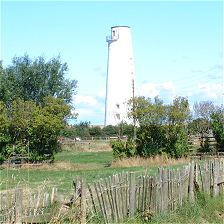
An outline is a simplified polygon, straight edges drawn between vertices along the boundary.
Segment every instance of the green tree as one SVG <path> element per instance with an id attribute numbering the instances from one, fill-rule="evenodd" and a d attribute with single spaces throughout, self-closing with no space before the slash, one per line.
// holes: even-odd
<path id="1" fill-rule="evenodd" d="M 163 105 L 163 101 L 157 97 L 154 98 L 154 103 L 151 98 L 147 98 L 140 96 L 142 97 L 137 97 L 129 101 L 129 118 L 133 120 L 135 119 L 140 126 L 143 125 L 147 125 L 162 124 L 167 121 L 166 106 Z M 135 109 L 133 110 L 132 106 L 133 104 L 135 105 Z"/>
<path id="2" fill-rule="evenodd" d="M 193 107 L 194 113 L 194 121 L 192 125 L 191 126 L 193 129 L 194 133 L 200 135 L 200 145 L 201 149 L 200 150 L 204 152 L 208 151 L 212 147 L 209 147 L 208 139 L 207 141 L 206 139 L 206 135 L 208 135 L 211 129 L 211 116 L 214 112 L 216 109 L 213 103 L 214 102 L 208 101 L 200 101 L 202 102 L 198 102 L 194 103 Z"/>
<path id="3" fill-rule="evenodd" d="M 20 98 L 26 101 L 28 100 L 32 100 L 38 104 L 43 102 L 44 97 L 49 96 L 55 96 L 53 97 L 64 99 L 66 103 L 70 103 L 72 99 L 72 96 L 75 92 L 77 84 L 77 80 L 70 80 L 65 78 L 65 75 L 68 70 L 68 67 L 66 63 L 62 63 L 60 57 L 53 58 L 47 62 L 43 57 L 39 57 L 33 60 L 27 55 L 20 57 L 14 57 L 12 61 L 12 65 L 8 66 L 6 69 L 2 69 L 2 66 L 0 66 L 0 100 L 2 100 L 8 104 L 12 102 L 15 98 Z"/>
<path id="4" fill-rule="evenodd" d="M 46 159 L 46 155 L 51 157 L 53 159 L 55 152 L 59 151 L 60 147 L 58 140 L 59 135 L 61 130 L 65 127 L 65 121 L 66 117 L 70 115 L 70 106 L 65 103 L 62 99 L 58 99 L 53 97 L 45 97 L 43 100 L 43 107 L 39 106 L 34 112 L 32 121 L 28 129 L 29 131 L 29 148 L 32 155 L 32 160 L 35 161 Z"/>
<path id="5" fill-rule="evenodd" d="M 0 164 L 4 161 L 5 157 L 6 149 L 7 145 L 10 141 L 11 140 L 9 132 L 9 127 L 10 123 L 8 117 L 7 110 L 3 102 L 1 100 L 0 103 Z"/>
<path id="6" fill-rule="evenodd" d="M 69 138 L 73 138 L 77 137 L 77 133 L 75 127 L 71 125 L 67 125 L 61 130 L 60 134 L 61 136 Z"/>
<path id="7" fill-rule="evenodd" d="M 90 135 L 94 137 L 97 137 L 102 136 L 102 129 L 98 126 L 92 126 L 94 127 L 90 127 L 89 132 Z"/>
<path id="8" fill-rule="evenodd" d="M 83 122 L 83 121 L 78 124 L 74 126 L 76 130 L 77 136 L 82 138 L 89 137 L 90 137 L 89 128 L 90 130 L 90 122 L 85 121 Z"/>
<path id="9" fill-rule="evenodd" d="M 217 146 L 218 150 L 223 151 L 224 151 L 224 109 L 223 107 L 219 107 L 211 116 L 211 127 L 214 135 L 217 142 Z"/>
<path id="10" fill-rule="evenodd" d="M 178 125 L 187 124 L 189 121 L 191 117 L 189 106 L 189 103 L 187 98 L 178 96 L 174 99 L 172 104 L 168 106 L 168 123 L 172 125 Z"/>
<path id="11" fill-rule="evenodd" d="M 11 139 L 12 139 L 12 144 L 24 143 L 25 144 L 28 142 L 29 134 L 28 135 L 29 129 L 29 127 L 32 122 L 34 113 L 37 108 L 35 102 L 31 101 L 25 101 L 19 98 L 18 98 L 13 101 L 11 106 L 8 110 L 8 115 L 10 119 L 10 127 L 9 127 Z"/>
<path id="12" fill-rule="evenodd" d="M 169 154 L 174 157 L 180 157 L 188 152 L 188 123 L 191 117 L 190 114 L 188 99 L 184 97 L 176 97 L 171 105 L 165 105 L 162 100 L 157 97 L 153 100 L 149 98 L 141 97 L 134 98 L 135 110 L 132 109 L 133 99 L 130 102 L 129 118 L 135 118 L 139 126 L 137 133 L 137 154 L 144 156 L 149 156 L 165 152 Z"/>
<path id="13" fill-rule="evenodd" d="M 102 130 L 104 135 L 107 136 L 117 136 L 118 135 L 116 127 L 111 125 L 109 125 L 105 126 Z"/>
<path id="14" fill-rule="evenodd" d="M 46 154 L 53 159 L 54 153 L 60 149 L 60 146 L 58 142 L 58 138 L 60 134 L 60 132 L 64 127 L 66 123 L 65 122 L 66 117 L 70 114 L 71 107 L 67 104 L 62 99 L 58 99 L 53 97 L 44 97 L 42 105 L 37 106 L 35 102 L 31 101 L 25 101 L 20 99 L 16 99 L 12 102 L 11 107 L 7 108 L 3 102 L 0 103 L 0 119 L 1 123 L 0 128 L 0 154 L 7 158 L 13 153 L 26 154 L 29 152 L 31 162 L 32 161 L 40 161 L 46 158 Z"/>

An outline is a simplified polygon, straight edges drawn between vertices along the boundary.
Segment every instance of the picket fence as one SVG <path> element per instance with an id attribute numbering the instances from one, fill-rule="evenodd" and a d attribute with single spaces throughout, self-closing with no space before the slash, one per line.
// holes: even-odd
<path id="1" fill-rule="evenodd" d="M 53 203 L 54 203 L 57 190 L 56 188 L 52 188 L 50 192 L 46 192 L 40 189 L 35 193 L 32 189 L 24 188 L 9 189 L 11 190 L 0 191 L 0 223 L 39 223 L 48 222 L 50 215 L 49 211 Z"/>
<path id="2" fill-rule="evenodd" d="M 186 200 L 194 201 L 197 192 L 204 192 L 212 196 L 216 196 L 220 194 L 224 193 L 224 159 L 216 159 L 214 160 L 206 161 L 200 164 L 192 162 L 180 169 L 172 170 L 174 169 L 160 168 L 158 170 L 158 174 L 154 176 L 144 175 L 137 176 L 134 172 L 116 174 L 110 177 L 96 181 L 93 185 L 86 185 L 83 179 L 77 186 L 81 186 L 80 191 L 75 190 L 75 192 L 79 192 L 81 200 L 80 207 L 81 223 L 92 222 L 96 216 L 100 216 L 104 221 L 104 223 L 116 223 L 121 222 L 128 218 L 140 213 L 147 219 L 156 213 L 161 213 L 171 211 L 182 205 L 185 199 Z"/>
<path id="3" fill-rule="evenodd" d="M 74 217 L 77 217 L 75 222 L 80 223 L 94 223 L 98 219 L 105 223 L 119 223 L 140 213 L 146 219 L 150 219 L 151 216 L 158 213 L 168 212 L 174 210 L 186 200 L 194 201 L 197 192 L 204 192 L 213 196 L 217 196 L 224 193 L 224 159 L 215 159 L 210 161 L 193 162 L 178 169 L 158 168 L 158 172 L 155 176 L 146 175 L 139 175 L 133 172 L 124 172 L 116 174 L 104 179 L 100 179 L 91 184 L 87 184 L 83 178 L 77 178 L 74 182 L 74 194 L 69 202 L 60 204 L 62 206 L 66 205 L 71 207 L 75 207 L 74 212 Z M 41 191 L 37 193 L 25 192 L 25 190 L 17 188 L 13 190 L 0 192 L 0 223 L 46 223 L 52 220 L 52 214 L 49 213 L 49 209 L 57 198 L 55 187 L 48 193 Z"/>

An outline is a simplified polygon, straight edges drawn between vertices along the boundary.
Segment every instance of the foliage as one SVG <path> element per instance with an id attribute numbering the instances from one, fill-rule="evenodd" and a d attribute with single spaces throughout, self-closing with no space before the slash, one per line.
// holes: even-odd
<path id="1" fill-rule="evenodd" d="M 172 157 L 179 158 L 183 156 L 187 155 L 188 151 L 188 135 L 187 130 L 184 126 L 180 126 L 180 125 L 178 126 L 172 126 L 169 131 L 169 135 L 168 142 L 166 148 L 166 152 L 172 156 Z"/>
<path id="2" fill-rule="evenodd" d="M 136 139 L 137 146 L 136 150 L 138 155 L 146 157 L 155 155 L 160 154 L 161 154 L 163 150 L 166 145 L 166 133 L 165 126 L 153 125 L 144 125 L 139 128 L 137 134 L 137 141 Z"/>
<path id="3" fill-rule="evenodd" d="M 75 91 L 77 84 L 77 80 L 71 80 L 65 79 L 65 75 L 68 70 L 68 67 L 66 63 L 62 63 L 60 57 L 53 58 L 47 62 L 43 57 L 39 57 L 33 60 L 27 55 L 20 57 L 14 57 L 11 65 L 4 69 L 0 65 L 0 99 L 8 105 L 17 98 L 20 98 L 26 101 L 31 100 L 39 104 L 43 102 L 44 97 L 51 96 L 58 98 L 64 99 L 66 103 L 70 103 L 72 99 L 72 95 L 76 92 Z"/>
<path id="4" fill-rule="evenodd" d="M 0 154 L 6 158 L 13 154 L 22 154 L 24 155 L 28 153 L 28 149 L 33 162 L 34 161 L 39 161 L 44 159 L 49 156 L 53 158 L 54 153 L 58 151 L 59 149 L 58 137 L 61 129 L 64 127 L 66 118 L 70 113 L 70 106 L 65 103 L 64 100 L 51 97 L 44 97 L 42 106 L 38 106 L 32 101 L 25 101 L 18 98 L 14 100 L 9 108 L 7 110 L 4 103 L 0 102 L 1 107 L 0 114 L 1 123 L 0 130 L 0 142 L 1 146 L 0 150 Z"/>
<path id="5" fill-rule="evenodd" d="M 69 138 L 75 138 L 77 136 L 76 131 L 74 127 L 75 126 L 69 125 L 67 125 L 61 130 L 60 135 L 61 136 Z"/>
<path id="6" fill-rule="evenodd" d="M 129 137 L 133 136 L 133 125 L 132 125 L 122 122 L 119 124 L 115 126 L 109 125 L 102 128 L 99 126 L 90 125 L 90 122 L 84 121 L 86 122 L 81 122 L 72 126 L 66 126 L 61 132 L 61 136 L 73 138 L 78 137 L 82 138 L 91 137 L 122 137 L 124 136 Z"/>
<path id="7" fill-rule="evenodd" d="M 60 57 L 53 58 L 47 62 L 43 57 L 39 57 L 33 60 L 27 55 L 20 57 L 13 57 L 12 64 L 4 68 L 0 62 L 0 150 L 1 158 L 5 159 L 14 153 L 27 154 L 28 148 L 33 161 L 43 160 L 47 157 L 53 157 L 54 153 L 59 150 L 58 137 L 61 131 L 64 127 L 66 123 L 66 119 L 70 117 L 72 95 L 76 92 L 77 80 L 69 80 L 65 78 L 68 67 L 66 63 L 62 63 Z M 74 112 L 73 117 L 78 116 Z"/>
<path id="8" fill-rule="evenodd" d="M 129 124 L 125 122 L 120 122 L 122 123 L 118 124 L 116 129 L 118 130 L 118 136 L 121 137 L 125 136 L 130 138 L 133 137 L 133 128 L 134 128 L 132 124 Z"/>
<path id="9" fill-rule="evenodd" d="M 102 129 L 98 126 L 94 126 L 90 128 L 89 131 L 90 136 L 97 137 L 98 136 L 102 136 Z"/>
<path id="10" fill-rule="evenodd" d="M 58 138 L 60 131 L 63 127 L 65 123 L 64 119 L 70 112 L 70 107 L 65 104 L 61 104 L 64 102 L 59 99 L 55 99 L 55 102 L 53 102 L 53 98 L 45 98 L 44 101 L 44 105 L 42 108 L 38 108 L 38 112 L 34 116 L 32 123 L 29 130 L 30 138 L 30 148 L 31 152 L 32 152 L 38 156 L 49 155 L 53 156 L 53 154 L 59 150 L 59 145 Z"/>
<path id="11" fill-rule="evenodd" d="M 103 129 L 103 132 L 105 136 L 117 136 L 117 130 L 115 126 L 109 125 L 107 127 L 106 125 Z"/>
<path id="12" fill-rule="evenodd" d="M 82 137 L 80 138 L 86 137 L 90 137 L 89 128 L 90 130 L 90 122 L 84 121 L 86 122 L 80 122 L 80 124 L 74 126 L 74 127 L 76 131 L 77 136 Z"/>
<path id="13" fill-rule="evenodd" d="M 193 203 L 187 200 L 180 206 L 174 211 L 170 212 L 160 213 L 150 217 L 150 220 L 145 220 L 145 217 L 140 214 L 133 218 L 129 218 L 126 222 L 123 222 L 123 224 L 159 224 L 176 223 L 174 224 L 205 223 L 214 223 L 219 224 L 217 223 L 223 224 L 223 218 L 224 204 L 223 202 L 224 198 L 223 194 L 218 197 L 211 197 L 208 195 L 197 196 L 197 200 Z"/>
<path id="14" fill-rule="evenodd" d="M 194 134 L 198 134 L 200 137 L 200 144 L 201 148 L 200 151 L 206 152 L 211 151 L 211 146 L 210 148 L 208 140 L 203 141 L 210 132 L 211 128 L 211 116 L 216 109 L 216 108 L 213 103 L 214 102 L 208 101 L 201 101 L 199 102 L 194 103 L 193 107 L 194 113 L 194 119 L 190 126 L 191 126 L 190 131 Z"/>
<path id="15" fill-rule="evenodd" d="M 217 142 L 218 149 L 221 151 L 224 151 L 224 108 L 221 108 L 221 107 L 217 109 L 216 112 L 213 113 L 211 117 L 211 125 L 213 133 Z"/>
<path id="16" fill-rule="evenodd" d="M 120 140 L 117 140 L 111 141 L 111 145 L 113 150 L 113 155 L 115 159 L 120 159 L 126 157 L 130 157 L 135 155 L 135 144 L 133 140 L 132 139 L 128 139 L 126 142 L 122 140 L 118 139 Z"/>
<path id="17" fill-rule="evenodd" d="M 167 119 L 166 112 L 166 106 L 164 106 L 162 101 L 157 97 L 155 97 L 154 102 L 149 98 L 147 98 L 140 96 L 142 97 L 137 97 L 133 100 L 132 98 L 129 102 L 130 109 L 129 107 L 129 119 L 130 117 L 133 121 L 135 119 L 140 126 L 143 125 L 159 124 L 160 125 L 164 123 Z M 135 110 L 133 110 L 132 106 L 134 103 Z"/>
<path id="18" fill-rule="evenodd" d="M 132 109 L 133 99 L 129 102 L 130 107 L 129 117 L 136 120 L 139 126 L 137 133 L 137 141 L 136 139 L 137 147 L 137 154 L 141 156 L 152 156 L 163 153 L 167 153 L 173 157 L 179 158 L 184 155 L 188 152 L 188 123 L 191 117 L 190 113 L 189 104 L 187 98 L 181 97 L 177 97 L 174 99 L 172 104 L 166 105 L 157 97 L 154 98 L 154 102 L 152 99 L 143 97 L 138 97 L 134 99 L 135 110 Z"/>
<path id="19" fill-rule="evenodd" d="M 208 136 L 206 136 L 204 141 L 202 145 L 201 143 L 201 146 L 199 150 L 199 151 L 204 153 L 208 152 L 212 152 L 214 149 L 211 145 L 209 141 L 209 140 Z"/>
<path id="20" fill-rule="evenodd" d="M 0 101 L 0 148 L 5 148 L 7 144 L 10 140 L 9 129 L 9 119 L 7 114 L 7 110 L 3 102 Z"/>

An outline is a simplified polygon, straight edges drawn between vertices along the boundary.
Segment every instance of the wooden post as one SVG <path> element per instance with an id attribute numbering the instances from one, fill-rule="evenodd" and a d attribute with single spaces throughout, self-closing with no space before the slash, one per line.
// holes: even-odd
<path id="1" fill-rule="evenodd" d="M 190 165 L 190 169 L 189 180 L 189 199 L 192 203 L 194 200 L 194 162 L 192 161 Z"/>
<path id="2" fill-rule="evenodd" d="M 132 217 L 134 216 L 135 210 L 135 177 L 134 172 L 130 172 L 130 176 L 129 191 L 130 192 L 129 195 L 129 216 Z"/>
<path id="3" fill-rule="evenodd" d="M 50 200 L 51 206 L 53 204 L 55 195 L 55 188 L 53 186 L 51 194 L 51 202 Z"/>
<path id="4" fill-rule="evenodd" d="M 23 193 L 22 189 L 16 189 L 15 192 L 15 223 L 19 224 L 22 223 L 22 210 L 23 204 L 22 206 Z"/>
<path id="5" fill-rule="evenodd" d="M 98 183 L 98 188 L 99 186 L 100 193 L 102 204 L 103 211 L 105 215 L 105 223 L 109 223 L 108 218 L 108 213 L 107 204 L 104 191 L 103 187 L 100 181 Z"/>
<path id="6" fill-rule="evenodd" d="M 80 220 L 81 224 L 85 224 L 86 222 L 86 188 L 83 178 L 81 181 L 81 215 Z"/>
<path id="7" fill-rule="evenodd" d="M 219 161 L 215 159 L 214 161 L 213 170 L 213 196 L 217 196 L 219 192 L 217 191 L 219 190 L 218 187 L 218 182 L 219 166 Z"/>

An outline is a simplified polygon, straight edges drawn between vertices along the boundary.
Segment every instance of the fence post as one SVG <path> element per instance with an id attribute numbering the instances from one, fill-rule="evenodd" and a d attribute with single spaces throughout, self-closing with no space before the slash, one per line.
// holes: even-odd
<path id="1" fill-rule="evenodd" d="M 218 163 L 219 161 L 215 159 L 214 161 L 213 170 L 213 196 L 217 196 L 219 192 L 217 191 L 219 190 L 218 187 L 218 181 L 219 167 L 219 163 Z"/>
<path id="2" fill-rule="evenodd" d="M 53 204 L 55 196 L 55 187 L 52 188 L 52 189 L 50 202 L 51 206 Z"/>
<path id="3" fill-rule="evenodd" d="M 81 224 L 85 224 L 86 222 L 86 187 L 83 179 L 81 179 L 81 216 L 80 220 Z"/>
<path id="4" fill-rule="evenodd" d="M 129 191 L 130 191 L 129 198 L 129 216 L 132 217 L 134 216 L 135 208 L 135 177 L 134 172 L 130 172 L 130 176 Z"/>
<path id="5" fill-rule="evenodd" d="M 18 224 L 22 223 L 22 210 L 23 204 L 22 206 L 23 196 L 23 190 L 21 189 L 15 189 L 15 223 L 19 223 Z"/>
<path id="6" fill-rule="evenodd" d="M 190 164 L 190 168 L 189 181 L 189 199 L 192 203 L 194 200 L 194 164 L 193 160 Z"/>

